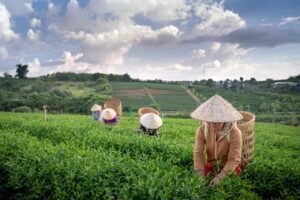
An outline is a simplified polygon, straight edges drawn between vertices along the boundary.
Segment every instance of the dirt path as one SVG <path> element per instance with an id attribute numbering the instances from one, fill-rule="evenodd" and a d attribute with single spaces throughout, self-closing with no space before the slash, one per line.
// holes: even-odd
<path id="1" fill-rule="evenodd" d="M 149 96 L 152 100 L 154 104 L 158 104 L 157 103 L 151 93 L 148 88 L 144 87 L 147 92 Z"/>
<path id="2" fill-rule="evenodd" d="M 201 104 L 201 102 L 197 96 L 191 91 L 187 88 L 184 87 L 184 86 L 180 86 L 194 99 L 197 103 L 197 104 Z"/>

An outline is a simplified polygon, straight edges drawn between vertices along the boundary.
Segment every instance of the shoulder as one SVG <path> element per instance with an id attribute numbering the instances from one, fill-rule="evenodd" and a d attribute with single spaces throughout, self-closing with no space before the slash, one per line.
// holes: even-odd
<path id="1" fill-rule="evenodd" d="M 231 130 L 230 129 L 230 133 L 231 137 L 230 135 L 231 139 L 232 137 L 237 138 L 241 138 L 242 136 L 241 130 L 238 128 L 236 124 L 234 125 L 233 126 Z"/>
<path id="2" fill-rule="evenodd" d="M 197 128 L 196 135 L 197 136 L 203 135 L 204 131 L 204 126 L 202 126 L 204 125 L 200 126 Z"/>

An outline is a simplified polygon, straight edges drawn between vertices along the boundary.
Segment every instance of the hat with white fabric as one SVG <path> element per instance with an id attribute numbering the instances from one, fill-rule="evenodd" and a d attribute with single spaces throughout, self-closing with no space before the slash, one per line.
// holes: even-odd
<path id="1" fill-rule="evenodd" d="M 141 126 L 142 124 L 145 128 L 152 129 L 158 129 L 162 124 L 162 119 L 157 115 L 153 113 L 146 113 L 141 116 L 140 120 Z"/>
<path id="2" fill-rule="evenodd" d="M 209 99 L 199 106 L 196 110 L 191 113 L 191 117 L 197 119 L 208 122 L 221 122 L 219 123 L 228 122 L 234 122 L 243 119 L 243 116 L 228 102 L 220 96 L 219 95 L 215 95 Z"/>
<path id="3" fill-rule="evenodd" d="M 103 110 L 102 113 L 102 118 L 106 120 L 111 120 L 115 118 L 116 117 L 116 113 L 113 109 L 109 108 L 107 108 Z"/>
<path id="4" fill-rule="evenodd" d="M 96 104 L 94 104 L 91 109 L 92 112 L 99 111 L 101 111 L 102 107 L 100 105 Z"/>

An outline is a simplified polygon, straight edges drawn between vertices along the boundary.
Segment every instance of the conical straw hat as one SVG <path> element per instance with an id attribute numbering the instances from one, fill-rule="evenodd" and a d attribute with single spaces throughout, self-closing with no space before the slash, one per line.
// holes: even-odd
<path id="1" fill-rule="evenodd" d="M 103 110 L 102 113 L 102 118 L 106 120 L 110 120 L 116 117 L 116 113 L 113 109 L 109 108 L 107 108 Z"/>
<path id="2" fill-rule="evenodd" d="M 147 114 L 143 114 L 140 119 L 140 123 L 145 127 L 149 129 L 155 129 L 159 128 L 162 124 L 162 119 L 157 115 L 153 113 L 145 113 Z"/>
<path id="3" fill-rule="evenodd" d="M 97 111 L 101 111 L 102 107 L 100 105 L 96 104 L 94 104 L 91 109 L 91 111 L 94 111 L 92 112 Z"/>
<path id="4" fill-rule="evenodd" d="M 232 122 L 237 121 L 243 119 L 242 115 L 228 102 L 220 96 L 219 95 L 215 95 L 209 99 L 199 106 L 196 110 L 191 113 L 191 117 L 197 119 L 202 120 L 208 122 Z"/>

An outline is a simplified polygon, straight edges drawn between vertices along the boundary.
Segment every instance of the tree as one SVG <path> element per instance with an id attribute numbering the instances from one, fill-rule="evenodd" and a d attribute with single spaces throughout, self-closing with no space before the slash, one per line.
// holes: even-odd
<path id="1" fill-rule="evenodd" d="M 243 79 L 244 81 L 243 77 L 240 77 L 241 86 L 242 84 L 243 86 Z"/>
<path id="2" fill-rule="evenodd" d="M 18 79 L 22 79 L 26 78 L 26 76 L 28 72 L 28 65 L 17 64 L 16 67 L 17 67 L 16 72 L 15 78 L 16 77 L 20 78 Z"/>
<path id="3" fill-rule="evenodd" d="M 213 79 L 209 78 L 211 79 L 208 79 L 206 85 L 209 87 L 213 87 L 214 82 Z"/>
<path id="4" fill-rule="evenodd" d="M 252 84 L 255 84 L 256 83 L 256 79 L 252 77 L 250 80 L 251 85 Z"/>
<path id="5" fill-rule="evenodd" d="M 12 74 L 11 76 L 10 74 L 6 72 L 2 75 L 4 75 L 4 78 L 12 78 Z"/>

